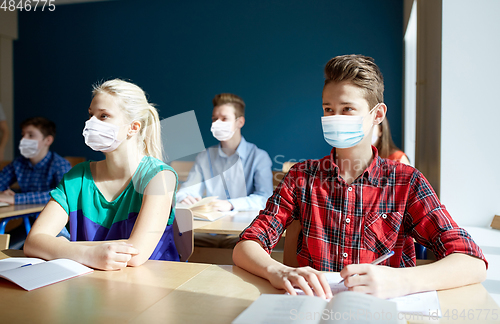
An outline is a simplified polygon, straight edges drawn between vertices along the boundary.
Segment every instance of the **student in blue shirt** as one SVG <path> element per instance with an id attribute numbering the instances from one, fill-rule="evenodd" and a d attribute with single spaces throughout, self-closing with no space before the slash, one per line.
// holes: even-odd
<path id="1" fill-rule="evenodd" d="M 213 99 L 212 125 L 211 130 L 214 136 L 220 143 L 198 154 L 195 164 L 190 172 L 186 181 L 177 194 L 177 201 L 190 205 L 200 200 L 202 196 L 218 196 L 219 199 L 212 203 L 213 208 L 220 211 L 228 211 L 259 210 L 264 208 L 267 200 L 273 192 L 272 173 L 272 162 L 267 152 L 246 141 L 241 134 L 241 129 L 245 123 L 244 111 L 245 103 L 238 95 L 226 93 L 216 95 Z"/>
<path id="2" fill-rule="evenodd" d="M 54 140 L 56 132 L 56 125 L 51 121 L 42 117 L 34 117 L 26 120 L 21 124 L 22 136 L 19 146 L 21 156 L 17 157 L 13 162 L 4 167 L 0 173 L 0 201 L 12 204 L 46 204 L 50 199 L 49 192 L 55 188 L 62 178 L 64 174 L 71 169 L 71 165 L 66 159 L 51 151 L 49 149 Z M 8 188 L 16 181 L 18 182 L 21 192 L 17 193 Z"/>

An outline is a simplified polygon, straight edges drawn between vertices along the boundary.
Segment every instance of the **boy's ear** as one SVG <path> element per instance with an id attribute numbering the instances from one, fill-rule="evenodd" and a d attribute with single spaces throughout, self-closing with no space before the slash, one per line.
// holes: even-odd
<path id="1" fill-rule="evenodd" d="M 139 133 L 140 129 L 141 129 L 142 125 L 140 121 L 136 121 L 132 122 L 129 130 L 127 134 L 129 137 L 133 136 L 138 133 Z"/>
<path id="2" fill-rule="evenodd" d="M 241 129 L 244 126 L 245 122 L 245 118 L 244 116 L 240 116 L 236 121 L 236 126 Z"/>
<path id="3" fill-rule="evenodd" d="M 383 103 L 380 103 L 378 107 L 376 108 L 375 113 L 374 125 L 378 125 L 378 124 L 382 123 L 386 115 L 387 110 L 387 106 Z"/>
<path id="4" fill-rule="evenodd" d="M 43 140 L 47 146 L 48 147 L 50 147 L 54 141 L 54 137 L 51 135 L 47 135 Z"/>

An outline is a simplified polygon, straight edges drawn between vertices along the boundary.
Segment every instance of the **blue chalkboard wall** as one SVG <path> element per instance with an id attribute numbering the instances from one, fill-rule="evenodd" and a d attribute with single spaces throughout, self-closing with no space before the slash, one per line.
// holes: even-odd
<path id="1" fill-rule="evenodd" d="M 91 85 L 97 81 L 117 77 L 132 80 L 148 93 L 150 101 L 157 104 L 163 119 L 190 110 L 195 111 L 206 147 L 216 143 L 210 132 L 212 96 L 221 92 L 233 92 L 243 97 L 247 105 L 246 124 L 242 131 L 247 140 L 266 150 L 274 161 L 274 168 L 281 168 L 281 161 L 323 157 L 331 149 L 323 139 L 320 120 L 324 64 L 333 56 L 354 53 L 372 56 L 384 74 L 386 87 L 385 100 L 389 108 L 388 116 L 396 145 L 402 144 L 403 0 L 332 0 L 240 1 L 228 0 L 206 1 L 172 1 L 150 0 L 146 1 L 111 1 L 72 5 L 59 5 L 54 12 L 19 12 L 19 37 L 14 46 L 15 125 L 33 115 L 41 115 L 56 121 L 58 133 L 53 149 L 61 155 L 85 156 L 90 159 L 101 159 L 103 155 L 86 147 L 81 134 L 91 99 Z M 19 142 L 20 136 L 16 129 L 15 140 Z"/>

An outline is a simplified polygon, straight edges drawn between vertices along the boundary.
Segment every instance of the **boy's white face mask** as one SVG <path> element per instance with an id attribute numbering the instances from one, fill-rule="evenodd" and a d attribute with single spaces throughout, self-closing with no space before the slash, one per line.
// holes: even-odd
<path id="1" fill-rule="evenodd" d="M 123 140 L 118 140 L 117 138 L 119 130 L 119 127 L 113 124 L 104 122 L 100 120 L 94 116 L 86 121 L 83 133 L 85 140 L 86 145 L 95 151 L 99 151 L 107 153 L 113 151 L 121 144 Z"/>
<path id="2" fill-rule="evenodd" d="M 37 140 L 27 139 L 23 138 L 20 142 L 19 147 L 20 152 L 24 157 L 28 159 L 33 157 L 37 155 L 39 153 L 38 142 Z"/>
<path id="3" fill-rule="evenodd" d="M 364 118 L 370 115 L 380 104 L 378 104 L 370 110 L 369 113 L 364 116 L 338 115 L 326 116 L 321 117 L 325 141 L 335 148 L 349 148 L 356 145 L 364 138 L 365 134 L 363 130 L 363 126 Z"/>
<path id="4" fill-rule="evenodd" d="M 234 135 L 235 131 L 233 130 L 234 122 L 228 121 L 230 122 L 224 122 L 218 119 L 217 121 L 213 122 L 211 127 L 211 131 L 214 137 L 219 141 L 226 141 L 230 139 Z"/>

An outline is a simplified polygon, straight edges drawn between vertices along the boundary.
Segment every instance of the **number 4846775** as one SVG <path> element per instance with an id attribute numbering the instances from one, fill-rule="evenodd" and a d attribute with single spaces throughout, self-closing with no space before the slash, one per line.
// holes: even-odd
<path id="1" fill-rule="evenodd" d="M 17 0 L 17 2 L 14 0 L 3 0 L 0 6 L 0 10 L 7 11 L 13 11 L 17 10 L 22 11 L 38 11 L 43 11 L 46 9 L 50 11 L 54 11 L 56 9 L 55 4 L 55 0 Z"/>

